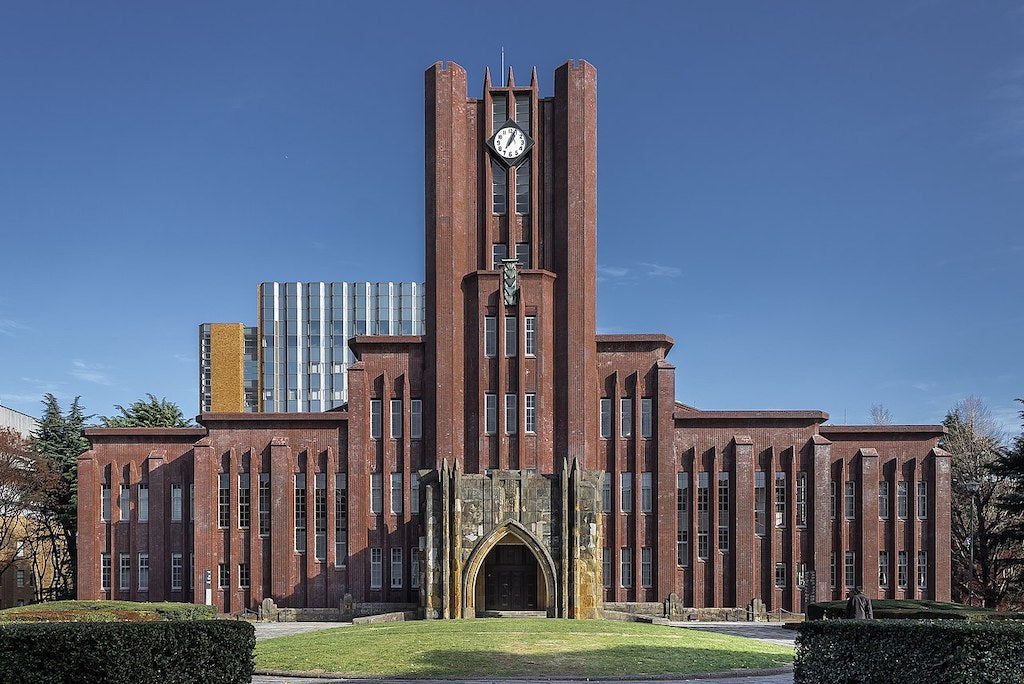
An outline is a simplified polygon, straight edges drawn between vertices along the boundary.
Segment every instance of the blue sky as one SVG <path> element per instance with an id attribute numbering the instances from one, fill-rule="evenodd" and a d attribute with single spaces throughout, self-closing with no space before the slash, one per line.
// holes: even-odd
<path id="1" fill-rule="evenodd" d="M 537 64 L 543 94 L 551 94 L 553 68 L 573 56 L 593 62 L 599 73 L 599 325 L 602 332 L 664 332 L 674 336 L 678 399 L 702 408 L 823 408 L 836 423 L 866 422 L 871 404 L 884 402 L 898 422 L 938 422 L 955 400 L 979 395 L 1008 429 L 1020 430 L 1013 399 L 1024 392 L 1024 3 L 916 2 L 851 3 L 348 3 L 344 2 L 0 3 L 0 403 L 36 415 L 45 390 L 66 401 L 80 393 L 88 410 L 102 415 L 149 392 L 177 401 L 189 416 L 197 409 L 197 324 L 206 321 L 256 321 L 256 283 L 267 280 L 406 280 L 423 278 L 423 70 L 437 59 L 452 59 L 469 69 L 471 96 L 479 95 L 485 65 L 497 70 L 500 46 L 521 79 Z"/>

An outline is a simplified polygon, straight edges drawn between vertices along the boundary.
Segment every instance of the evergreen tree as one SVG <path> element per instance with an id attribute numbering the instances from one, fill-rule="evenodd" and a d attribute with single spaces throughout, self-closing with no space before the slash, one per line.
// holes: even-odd
<path id="1" fill-rule="evenodd" d="M 1024 504 L 1024 409 L 1019 413 L 1022 423 L 1022 433 L 1015 438 L 1012 448 L 999 458 L 992 466 L 993 473 L 1004 481 L 1008 486 L 997 501 L 998 506 L 1008 519 L 1003 531 L 1003 537 L 1012 544 L 1016 551 L 1013 559 L 1016 565 L 1024 565 Z M 1018 402 L 1024 403 L 1024 399 L 1017 399 Z"/>
<path id="2" fill-rule="evenodd" d="M 113 417 L 103 416 L 99 419 L 104 427 L 119 428 L 144 427 L 188 427 L 193 424 L 184 418 L 182 411 L 177 405 L 164 399 L 159 400 L 152 394 L 147 394 L 147 399 L 134 401 L 127 409 L 119 404 L 114 407 L 121 413 Z"/>

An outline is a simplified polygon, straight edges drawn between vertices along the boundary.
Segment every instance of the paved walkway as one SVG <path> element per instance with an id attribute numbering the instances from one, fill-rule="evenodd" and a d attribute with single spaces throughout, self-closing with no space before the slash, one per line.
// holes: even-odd
<path id="1" fill-rule="evenodd" d="M 326 629 L 351 626 L 351 622 L 276 622 L 272 623 L 255 623 L 256 639 L 260 640 L 306 633 Z"/>
<path id="2" fill-rule="evenodd" d="M 679 680 L 656 680 L 656 684 L 673 684 L 677 682 L 681 684 L 792 684 L 794 676 L 790 673 L 766 676 Z M 425 680 L 404 679 L 400 680 L 374 679 L 371 684 L 448 684 L 453 681 L 463 684 L 580 684 L 580 680 L 521 680 L 499 679 L 464 680 Z M 253 684 L 352 684 L 361 683 L 365 684 L 367 680 L 257 676 L 252 679 Z M 600 680 L 601 684 L 655 684 L 650 680 Z"/>
<path id="3" fill-rule="evenodd" d="M 672 626 L 756 639 L 780 646 L 795 647 L 796 630 L 784 629 L 782 623 L 728 622 L 671 622 Z"/>

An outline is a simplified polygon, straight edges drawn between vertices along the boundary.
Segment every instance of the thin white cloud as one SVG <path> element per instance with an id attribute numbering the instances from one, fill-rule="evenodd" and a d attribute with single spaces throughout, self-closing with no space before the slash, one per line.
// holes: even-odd
<path id="1" fill-rule="evenodd" d="M 172 357 L 179 362 L 190 363 L 195 361 L 195 356 L 187 354 L 175 353 Z"/>
<path id="2" fill-rule="evenodd" d="M 100 364 L 92 364 L 86 363 L 80 360 L 73 360 L 70 374 L 77 379 L 101 385 L 112 385 L 113 381 L 105 371 L 107 367 Z"/>
<path id="3" fill-rule="evenodd" d="M 630 269 L 625 267 L 602 265 L 598 265 L 598 275 L 609 278 L 621 278 L 629 275 Z"/>
<path id="4" fill-rule="evenodd" d="M 17 333 L 29 330 L 28 326 L 16 320 L 3 318 L 5 319 L 0 319 L 0 333 L 9 336 L 13 336 Z"/>
<path id="5" fill-rule="evenodd" d="M 660 278 L 665 277 L 674 278 L 682 275 L 682 270 L 678 267 L 646 262 L 643 262 L 639 265 L 644 268 L 647 276 Z"/>

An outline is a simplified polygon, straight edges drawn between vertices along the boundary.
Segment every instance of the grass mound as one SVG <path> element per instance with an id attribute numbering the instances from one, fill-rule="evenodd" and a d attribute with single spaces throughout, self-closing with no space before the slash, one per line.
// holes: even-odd
<path id="1" fill-rule="evenodd" d="M 778 667 L 793 662 L 793 649 L 749 639 L 678 628 L 637 623 L 591 620 L 531 619 L 474 619 L 401 622 L 352 626 L 266 640 L 256 643 L 256 667 L 262 670 L 335 673 L 355 677 L 389 676 L 394 677 L 563 677 L 651 675 Z"/>
<path id="2" fill-rule="evenodd" d="M 92 601 L 81 601 L 69 600 L 40 603 L 0 610 L 0 623 L 11 622 L 136 622 L 213 619 L 216 614 L 212 606 L 172 602 Z"/>

